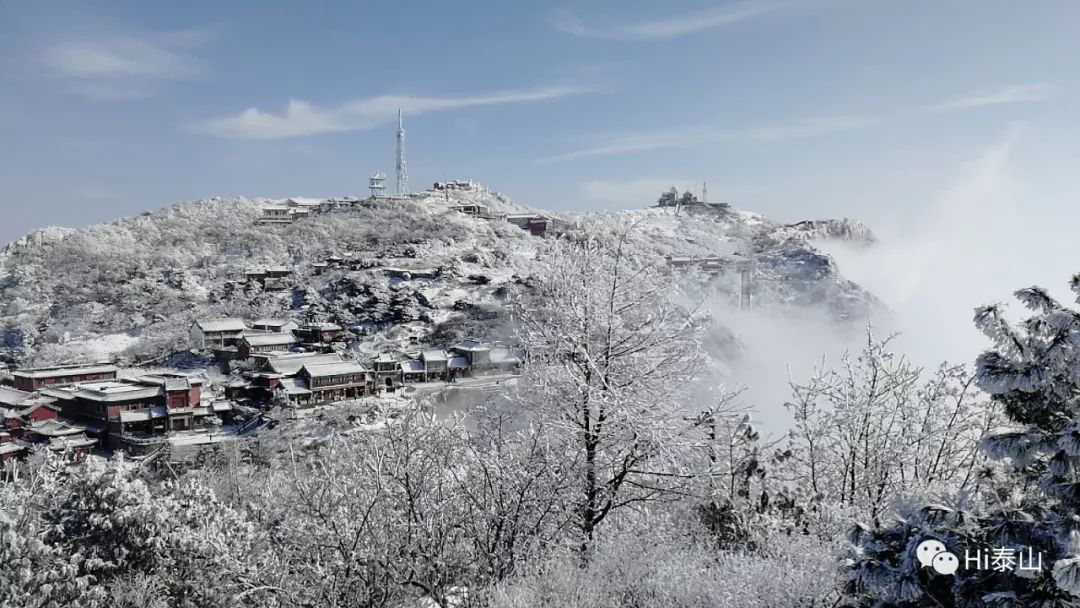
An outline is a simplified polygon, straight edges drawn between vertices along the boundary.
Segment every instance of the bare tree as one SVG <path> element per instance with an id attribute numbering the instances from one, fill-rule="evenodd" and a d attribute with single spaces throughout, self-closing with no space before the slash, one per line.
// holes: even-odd
<path id="1" fill-rule="evenodd" d="M 821 369 L 804 384 L 792 383 L 792 400 L 786 404 L 795 419 L 790 435 L 795 482 L 807 488 L 820 499 L 829 499 L 859 509 L 876 522 L 891 500 L 901 494 L 939 487 L 963 487 L 974 479 L 972 473 L 980 459 L 974 444 L 992 422 L 993 410 L 979 399 L 970 374 L 961 366 L 943 364 L 929 374 L 888 350 L 893 336 L 877 341 L 868 327 L 866 345 L 857 357 L 845 356 L 837 369 Z"/>
<path id="2" fill-rule="evenodd" d="M 463 456 L 466 466 L 452 471 L 459 484 L 468 514 L 463 521 L 481 564 L 481 575 L 488 580 L 502 580 L 514 573 L 519 564 L 537 556 L 560 540 L 573 514 L 567 508 L 570 487 L 565 466 L 548 447 L 546 430 L 541 423 L 521 429 L 521 416 L 495 403 L 490 403 L 473 414 L 479 421 L 476 429 L 462 442 Z"/>

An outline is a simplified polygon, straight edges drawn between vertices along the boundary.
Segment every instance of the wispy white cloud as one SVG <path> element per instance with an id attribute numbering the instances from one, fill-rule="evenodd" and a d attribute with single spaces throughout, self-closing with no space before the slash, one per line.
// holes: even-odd
<path id="1" fill-rule="evenodd" d="M 253 107 L 235 115 L 204 121 L 191 126 L 192 131 L 224 138 L 267 140 L 299 137 L 330 133 L 372 129 L 389 123 L 395 119 L 398 108 L 410 115 L 480 106 L 487 106 L 552 100 L 591 92 L 589 87 L 566 85 L 533 89 L 513 90 L 453 97 L 429 97 L 389 95 L 353 100 L 335 107 L 323 108 L 302 100 L 290 100 L 283 114 L 276 114 Z"/>
<path id="2" fill-rule="evenodd" d="M 654 40 L 670 38 L 723 27 L 760 16 L 788 5 L 788 2 L 770 1 L 754 1 L 738 4 L 731 4 L 695 13 L 665 16 L 657 19 L 642 22 L 599 26 L 585 25 L 575 13 L 568 11 L 557 13 L 555 20 L 555 26 L 558 30 L 575 36 L 627 41 Z"/>
<path id="3" fill-rule="evenodd" d="M 206 39 L 205 30 L 182 30 L 170 32 L 109 34 L 62 41 L 45 47 L 41 55 L 42 63 L 52 75 L 68 81 L 72 91 L 94 100 L 134 99 L 152 96 L 163 81 L 189 79 L 203 74 L 206 68 L 194 53 Z"/>
<path id="4" fill-rule="evenodd" d="M 610 156 L 651 150 L 686 148 L 722 142 L 755 141 L 765 142 L 794 140 L 825 136 L 864 128 L 877 123 L 877 119 L 862 117 L 819 117 L 788 124 L 725 130 L 708 127 L 639 132 L 619 135 L 596 143 L 589 147 L 539 159 L 539 164 L 593 157 Z"/>
<path id="5" fill-rule="evenodd" d="M 65 42 L 51 47 L 46 51 L 45 60 L 48 65 L 64 75 L 80 77 L 145 76 L 159 78 L 171 78 L 196 74 L 200 71 L 193 59 L 178 51 L 149 40 L 131 38 L 124 40 Z"/>
<path id="6" fill-rule="evenodd" d="M 618 155 L 657 150 L 686 148 L 715 143 L 745 141 L 783 141 L 821 137 L 864 128 L 907 116 L 916 115 L 921 111 L 942 112 L 996 105 L 1044 101 L 1056 87 L 1049 84 L 1029 84 L 1012 86 L 955 99 L 942 103 L 878 118 L 853 116 L 824 117 L 774 125 L 723 130 L 708 126 L 622 133 L 596 140 L 591 145 L 567 152 L 538 159 L 537 163 L 542 164 L 586 158 Z"/>
<path id="7" fill-rule="evenodd" d="M 947 111 L 995 105 L 1042 101 L 1048 98 L 1054 86 L 1046 83 L 1040 84 L 1015 85 L 992 91 L 969 95 L 948 101 L 931 107 L 932 111 Z"/>

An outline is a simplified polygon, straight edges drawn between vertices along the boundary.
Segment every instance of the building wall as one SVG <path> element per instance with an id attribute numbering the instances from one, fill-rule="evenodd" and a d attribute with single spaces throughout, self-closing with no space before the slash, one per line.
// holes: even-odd
<path id="1" fill-rule="evenodd" d="M 171 409 L 177 409 L 189 407 L 189 398 L 187 392 L 171 393 L 167 397 L 167 406 Z"/>
<path id="2" fill-rule="evenodd" d="M 197 324 L 193 324 L 189 331 L 192 345 L 196 348 L 203 349 L 201 348 L 206 348 L 206 341 L 203 333 Z"/>
<path id="3" fill-rule="evenodd" d="M 366 377 L 359 375 L 348 375 L 343 377 L 335 377 L 309 378 L 309 386 L 312 388 L 343 387 L 355 385 L 366 385 Z"/>
<path id="4" fill-rule="evenodd" d="M 192 343 L 198 348 L 206 348 L 216 346 L 228 346 L 235 345 L 242 336 L 243 331 L 231 332 L 203 332 L 197 325 L 193 325 L 191 332 Z"/>
<path id="5" fill-rule="evenodd" d="M 49 407 L 40 407 L 29 413 L 28 417 L 34 421 L 43 421 L 57 418 L 57 412 Z"/>
<path id="6" fill-rule="evenodd" d="M 84 418 L 109 421 L 118 421 L 122 411 L 141 411 L 157 405 L 164 405 L 161 399 L 141 399 L 136 401 L 120 402 L 102 402 L 89 399 L 80 398 L 66 404 L 63 411 L 64 415 L 73 418 Z"/>
<path id="7" fill-rule="evenodd" d="M 490 351 L 484 350 L 475 351 L 461 350 L 460 351 L 451 349 L 468 359 L 470 366 L 485 366 L 489 364 L 490 360 Z"/>

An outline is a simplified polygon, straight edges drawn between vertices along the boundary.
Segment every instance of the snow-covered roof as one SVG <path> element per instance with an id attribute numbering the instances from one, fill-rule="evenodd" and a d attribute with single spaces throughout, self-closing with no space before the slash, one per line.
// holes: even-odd
<path id="1" fill-rule="evenodd" d="M 169 391 L 187 389 L 194 386 L 202 386 L 205 382 L 205 378 L 199 376 L 195 376 L 184 374 L 149 374 L 141 376 L 137 379 L 139 383 L 165 387 Z"/>
<path id="2" fill-rule="evenodd" d="M 7 442 L 0 445 L 0 455 L 6 455 L 20 452 L 28 449 L 23 445 L 12 442 Z"/>
<path id="3" fill-rule="evenodd" d="M 470 338 L 465 340 L 458 344 L 452 347 L 454 350 L 465 351 L 485 351 L 491 349 L 478 340 Z"/>
<path id="4" fill-rule="evenodd" d="M 290 206 L 299 207 L 315 207 L 324 203 L 324 199 L 320 199 L 300 197 L 288 198 L 286 204 Z"/>
<path id="5" fill-rule="evenodd" d="M 449 369 L 466 369 L 470 367 L 469 361 L 466 357 L 462 356 L 452 356 L 449 360 L 448 365 Z"/>
<path id="6" fill-rule="evenodd" d="M 447 354 L 442 350 L 426 350 L 422 352 L 421 357 L 426 361 L 447 361 Z"/>
<path id="7" fill-rule="evenodd" d="M 356 374 L 364 374 L 367 370 L 356 361 L 343 361 L 338 363 L 316 364 L 306 364 L 302 367 L 310 377 L 323 377 Z"/>
<path id="8" fill-rule="evenodd" d="M 305 365 L 315 365 L 342 362 L 340 355 L 334 354 L 296 353 L 297 354 L 284 355 L 267 359 L 267 367 L 272 371 L 279 374 L 290 376 L 297 374 Z"/>
<path id="9" fill-rule="evenodd" d="M 423 362 L 416 360 L 408 360 L 400 363 L 402 371 L 406 373 L 421 373 L 425 372 L 425 368 Z"/>
<path id="10" fill-rule="evenodd" d="M 291 378 L 289 379 L 283 379 L 280 384 L 281 388 L 289 395 L 305 395 L 311 393 L 306 382 L 300 378 Z"/>
<path id="11" fill-rule="evenodd" d="M 80 433 L 79 435 L 75 435 L 62 437 L 51 437 L 49 441 L 49 449 L 55 451 L 60 451 L 68 449 L 81 448 L 90 447 L 97 443 L 97 439 L 91 439 Z"/>
<path id="12" fill-rule="evenodd" d="M 74 425 L 66 422 L 54 419 L 37 422 L 29 426 L 28 430 L 36 434 L 49 437 L 57 437 L 74 435 L 83 433 L 85 429 L 83 427 Z"/>
<path id="13" fill-rule="evenodd" d="M 17 370 L 12 373 L 13 377 L 28 378 L 42 378 L 93 374 L 114 373 L 117 371 L 117 367 L 110 365 L 93 365 L 91 366 L 31 369 Z"/>
<path id="14" fill-rule="evenodd" d="M 71 391 L 74 396 L 79 398 L 93 401 L 112 402 L 146 399 L 158 396 L 162 393 L 163 386 L 148 386 L 126 381 L 108 381 L 104 382 L 84 383 L 73 386 Z"/>
<path id="15" fill-rule="evenodd" d="M 290 319 L 268 318 L 262 318 L 251 323 L 255 327 L 282 327 L 295 322 Z"/>
<path id="16" fill-rule="evenodd" d="M 22 406 L 24 402 L 32 397 L 33 393 L 28 392 L 8 387 L 0 386 L 0 405 L 11 407 L 15 407 Z"/>
<path id="17" fill-rule="evenodd" d="M 39 391 L 41 394 L 52 398 L 66 400 L 70 400 L 74 399 L 74 388 L 69 386 L 65 386 L 61 387 L 42 387 Z"/>
<path id="18" fill-rule="evenodd" d="M 238 332 L 247 329 L 246 325 L 242 319 L 234 318 L 225 318 L 221 319 L 200 319 L 194 323 L 204 332 Z"/>
<path id="19" fill-rule="evenodd" d="M 297 344 L 299 342 L 290 331 L 285 333 L 271 333 L 259 335 L 249 335 L 244 337 L 243 341 L 249 345 L 254 347 Z"/>
<path id="20" fill-rule="evenodd" d="M 164 383 L 163 384 L 165 389 L 170 392 L 174 391 L 190 389 L 191 385 L 187 379 L 181 378 L 164 378 Z"/>

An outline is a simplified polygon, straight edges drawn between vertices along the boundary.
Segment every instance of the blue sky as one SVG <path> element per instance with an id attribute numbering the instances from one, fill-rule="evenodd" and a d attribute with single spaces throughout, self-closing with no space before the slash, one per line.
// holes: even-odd
<path id="1" fill-rule="evenodd" d="M 942 1 L 752 0 L 745 2 L 368 2 L 36 2 L 0 0 L 0 242 L 48 224 L 83 225 L 195 198 L 221 196 L 341 195 L 363 193 L 370 173 L 393 170 L 393 124 L 397 106 L 405 109 L 411 186 L 418 188 L 443 178 L 473 178 L 526 204 L 555 209 L 612 209 L 646 205 L 669 183 L 698 187 L 707 179 L 711 198 L 786 220 L 824 216 L 863 217 L 875 227 L 925 211 L 971 160 L 1008 138 L 1011 169 L 1045 197 L 1035 208 L 1048 215 L 1074 205 L 1062 194 L 1076 191 L 1080 3 L 1071 1 L 957 0 Z"/>

